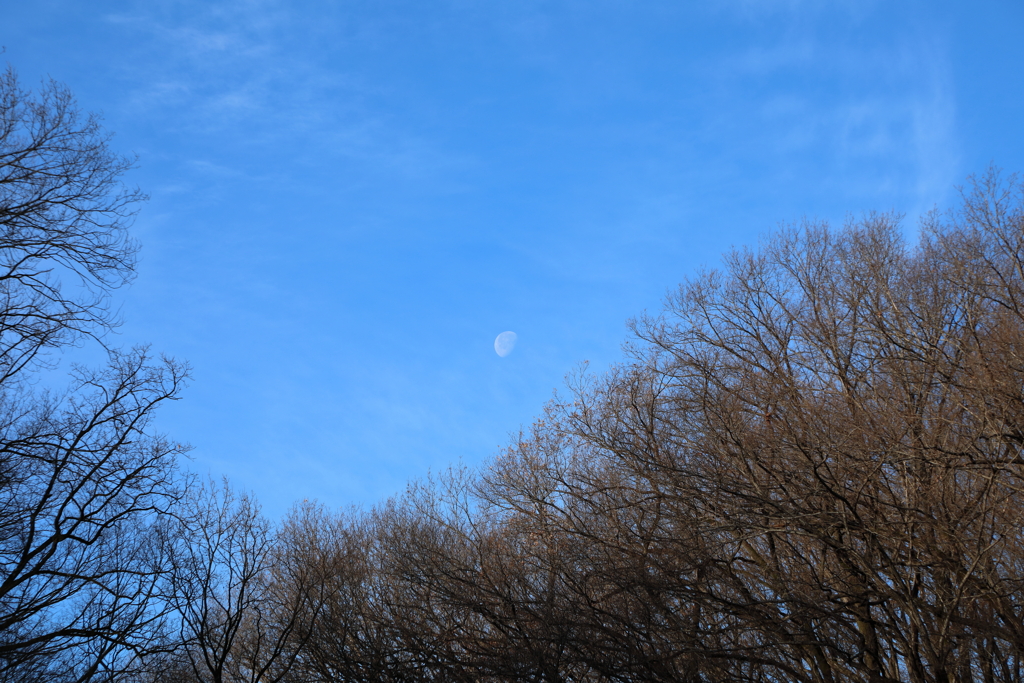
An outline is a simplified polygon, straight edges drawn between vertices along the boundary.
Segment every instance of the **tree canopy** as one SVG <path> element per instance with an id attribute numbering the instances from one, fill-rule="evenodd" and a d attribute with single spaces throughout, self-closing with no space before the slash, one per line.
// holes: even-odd
<path id="1" fill-rule="evenodd" d="M 479 470 L 453 469 L 369 510 L 338 513 L 306 501 L 278 525 L 264 518 L 255 499 L 224 486 L 200 485 L 177 468 L 185 447 L 151 429 L 155 408 L 179 396 L 188 368 L 140 349 L 110 350 L 105 369 L 76 369 L 65 393 L 41 392 L 33 383 L 54 353 L 83 339 L 102 340 L 113 324 L 106 298 L 134 274 L 135 245 L 126 232 L 140 195 L 119 181 L 131 161 L 112 153 L 96 118 L 80 115 L 65 87 L 49 82 L 34 96 L 8 71 L 0 81 L 0 681 L 200 682 L 642 681 L 864 683 L 1024 680 L 1024 183 L 992 172 L 971 181 L 956 209 L 924 218 L 919 240 L 911 244 L 897 214 L 872 214 L 837 228 L 812 220 L 786 228 L 682 283 L 659 314 L 634 320 L 623 363 L 598 376 L 584 370 L 507 449 Z"/>
<path id="2" fill-rule="evenodd" d="M 21 89 L 13 69 L 0 76 L 0 680 L 27 681 L 98 680 L 137 669 L 145 656 L 165 648 L 163 629 L 167 611 L 162 601 L 167 567 L 161 528 L 183 491 L 175 457 L 185 448 L 151 430 L 151 416 L 159 404 L 177 397 L 188 370 L 172 360 L 153 359 L 146 349 L 109 350 L 105 369 L 75 368 L 69 388 L 60 393 L 39 390 L 38 377 L 60 351 L 86 337 L 99 341 L 118 322 L 106 306 L 109 293 L 133 277 L 136 247 L 126 232 L 141 194 L 119 181 L 132 162 L 112 152 L 96 117 L 81 114 L 66 87 L 47 81 L 37 94 Z"/>
<path id="3" fill-rule="evenodd" d="M 603 376 L 580 375 L 535 425 L 480 473 L 450 473 L 362 516 L 338 518 L 319 543 L 330 549 L 336 588 L 299 661 L 315 680 L 758 681 L 1020 681 L 1024 598 L 1024 462 L 1024 187 L 993 172 L 973 182 L 955 211 L 926 217 L 918 244 L 908 244 L 898 216 L 878 213 L 836 229 L 810 221 L 779 231 L 755 248 L 728 253 L 721 268 L 697 274 L 670 296 L 661 315 L 635 320 L 627 360 Z"/>

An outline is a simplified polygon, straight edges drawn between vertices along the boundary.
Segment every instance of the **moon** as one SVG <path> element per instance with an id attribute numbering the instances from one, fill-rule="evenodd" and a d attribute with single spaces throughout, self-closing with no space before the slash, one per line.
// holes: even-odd
<path id="1" fill-rule="evenodd" d="M 494 342 L 494 349 L 498 356 L 505 357 L 509 355 L 513 350 L 517 341 L 517 334 L 512 331 L 505 331 L 498 335 Z"/>

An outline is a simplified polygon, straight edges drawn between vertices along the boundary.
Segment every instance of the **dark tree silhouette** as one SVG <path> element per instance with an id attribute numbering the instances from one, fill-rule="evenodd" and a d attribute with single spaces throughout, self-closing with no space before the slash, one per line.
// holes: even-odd
<path id="1" fill-rule="evenodd" d="M 321 596 L 330 577 L 320 572 L 305 553 L 297 563 L 294 548 L 302 545 L 303 528 L 294 522 L 278 533 L 251 496 L 234 493 L 225 481 L 221 486 L 209 485 L 193 490 L 178 510 L 179 524 L 172 554 L 171 595 L 179 626 L 179 661 L 186 662 L 190 680 L 217 683 L 274 683 L 285 680 L 320 610 Z"/>
<path id="2" fill-rule="evenodd" d="M 143 194 L 122 185 L 119 178 L 132 166 L 132 160 L 113 153 L 108 146 L 110 135 L 104 132 L 95 116 L 80 113 L 68 88 L 50 80 L 36 96 L 20 88 L 14 71 L 9 68 L 0 78 L 0 385 L 9 386 L 10 380 L 37 358 L 40 352 L 72 343 L 82 335 L 98 336 L 117 323 L 106 305 L 108 292 L 133 279 L 137 246 L 126 233 Z"/>
<path id="3" fill-rule="evenodd" d="M 627 360 L 598 378 L 582 373 L 536 424 L 480 472 L 452 470 L 366 512 L 334 514 L 315 504 L 302 504 L 278 527 L 261 517 L 256 501 L 224 489 L 189 489 L 174 466 L 182 447 L 150 431 L 153 409 L 178 395 L 186 370 L 171 361 L 153 362 L 144 350 L 115 352 L 104 371 L 76 370 L 64 394 L 34 391 L 32 381 L 61 347 L 110 329 L 107 294 L 132 276 L 134 246 L 124 233 L 139 195 L 118 182 L 130 162 L 111 153 L 95 119 L 79 115 L 66 89 L 50 82 L 36 98 L 22 91 L 9 70 L 0 90 L 0 680 L 192 682 L 621 682 L 879 683 L 1024 682 L 1024 184 L 991 172 L 968 187 L 957 210 L 925 218 L 919 244 L 908 246 L 897 215 L 871 215 L 835 230 L 812 221 L 773 234 L 759 249 L 733 251 L 720 270 L 703 271 L 670 296 L 662 315 L 635 320 Z"/>
<path id="4" fill-rule="evenodd" d="M 179 394 L 187 369 L 171 360 L 153 360 L 145 349 L 109 352 L 108 366 L 98 371 L 75 369 L 71 386 L 61 393 L 35 390 L 33 384 L 54 358 L 49 354 L 87 337 L 98 339 L 117 322 L 107 307 L 107 294 L 133 277 L 135 246 L 125 233 L 141 194 L 123 187 L 119 179 L 132 162 L 109 151 L 108 138 L 95 117 L 81 115 L 66 87 L 48 81 L 36 95 L 21 89 L 12 69 L 0 76 L 0 679 L 62 681 L 106 680 L 141 665 L 141 656 L 162 647 L 167 563 L 162 521 L 182 492 L 175 459 L 185 448 L 149 430 L 154 408 Z"/>

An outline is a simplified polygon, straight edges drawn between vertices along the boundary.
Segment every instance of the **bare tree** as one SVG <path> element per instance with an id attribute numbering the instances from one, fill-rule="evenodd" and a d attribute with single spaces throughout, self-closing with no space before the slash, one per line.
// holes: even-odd
<path id="1" fill-rule="evenodd" d="M 398 620 L 389 610 L 394 585 L 381 562 L 387 551 L 378 536 L 378 521 L 370 514 L 333 514 L 316 504 L 306 503 L 296 509 L 284 525 L 282 541 L 288 548 L 288 555 L 310 575 L 310 582 L 319 588 L 319 614 L 316 620 L 301 622 L 293 637 L 301 651 L 296 661 L 297 680 L 381 681 L 417 680 L 415 672 L 402 642 Z"/>
<path id="2" fill-rule="evenodd" d="M 12 68 L 0 76 L 0 386 L 8 386 L 11 379 L 38 357 L 39 352 L 68 344 L 85 334 L 96 337 L 117 323 L 106 305 L 109 292 L 133 278 L 137 246 L 126 233 L 139 202 L 146 198 L 137 190 L 124 187 L 119 180 L 133 162 L 109 150 L 110 135 L 104 132 L 97 117 L 80 113 L 68 88 L 50 80 L 37 96 L 22 89 Z"/>
<path id="3" fill-rule="evenodd" d="M 257 502 L 246 494 L 235 494 L 225 482 L 219 488 L 210 484 L 193 492 L 179 512 L 182 520 L 173 553 L 172 600 L 179 617 L 182 650 L 196 679 L 218 683 L 272 683 L 286 678 L 321 607 L 322 577 L 312 562 L 300 563 L 288 539 L 294 536 L 295 524 L 290 524 L 281 535 L 261 513 Z"/>
<path id="4" fill-rule="evenodd" d="M 1024 186 L 991 173 L 966 192 L 960 210 L 927 218 L 919 246 L 907 246 L 896 215 L 872 215 L 836 230 L 812 222 L 779 231 L 757 249 L 731 252 L 721 270 L 704 272 L 673 293 L 662 316 L 636 321 L 628 361 L 595 379 L 584 373 L 529 431 L 480 473 L 453 469 L 365 513 L 334 515 L 315 505 L 300 505 L 275 535 L 252 501 L 223 489 L 192 501 L 173 581 L 193 680 L 588 682 L 682 681 L 924 683 L 1024 681 L 1024 460 Z"/>
<path id="5" fill-rule="evenodd" d="M 162 597 L 166 563 L 160 553 L 161 517 L 174 505 L 182 490 L 174 459 L 184 448 L 146 430 L 154 409 L 180 391 L 183 369 L 169 362 L 153 366 L 142 350 L 127 354 L 112 354 L 111 366 L 101 374 L 80 371 L 68 397 L 6 397 L 0 417 L 0 455 L 4 478 L 0 493 L 0 676 L 39 666 L 54 681 L 61 672 L 86 680 L 103 667 L 129 660 L 159 645 L 163 613 Z"/>
<path id="6" fill-rule="evenodd" d="M 553 404 L 545 418 L 484 476 L 483 494 L 513 528 L 524 528 L 545 547 L 560 547 L 558 581 L 574 628 L 567 643 L 575 658 L 610 680 L 887 681 L 1020 680 L 1024 498 L 1021 436 L 1024 423 L 1024 315 L 1024 195 L 1020 184 L 990 175 L 974 183 L 957 213 L 928 218 L 919 248 L 904 244 L 896 216 L 876 215 L 835 232 L 814 223 L 780 232 L 759 249 L 728 255 L 724 271 L 710 271 L 683 285 L 662 316 L 637 322 L 631 361 L 601 378 L 579 384 L 571 400 Z M 528 618 L 528 601 L 515 612 Z"/>
<path id="7" fill-rule="evenodd" d="M 874 216 L 835 233 L 814 224 L 780 233 L 759 250 L 732 253 L 723 272 L 712 271 L 684 285 L 662 317 L 638 322 L 634 362 L 577 391 L 574 401 L 553 406 L 548 420 L 489 476 L 495 503 L 544 523 L 545 533 L 573 538 L 581 572 L 579 652 L 604 673 L 627 680 L 674 680 L 684 672 L 709 680 L 885 681 L 1020 680 L 1021 529 L 1024 522 L 1021 477 L 1022 378 L 1024 213 L 1020 186 L 989 176 L 965 196 L 964 208 L 949 219 L 931 218 L 919 249 L 904 246 L 895 216 Z"/>
<path id="8" fill-rule="evenodd" d="M 989 175 L 975 184 L 956 213 L 928 218 L 918 247 L 905 245 L 897 216 L 873 215 L 837 230 L 809 223 L 779 232 L 758 249 L 731 253 L 722 270 L 702 273 L 673 294 L 663 315 L 638 321 L 628 361 L 600 378 L 581 377 L 568 399 L 553 402 L 542 419 L 479 476 L 458 471 L 418 486 L 366 514 L 334 517 L 317 508 L 291 529 L 299 558 L 327 582 L 323 616 L 307 635 L 296 669 L 309 681 L 693 681 L 921 683 L 1022 681 L 1024 529 L 1024 197 L 1021 185 Z"/>
<path id="9" fill-rule="evenodd" d="M 11 68 L 0 77 L 0 678 L 15 680 L 109 680 L 140 665 L 146 654 L 162 649 L 167 561 L 161 554 L 164 523 L 184 487 L 175 460 L 187 448 L 154 433 L 149 426 L 156 407 L 178 396 L 188 369 L 170 360 L 153 360 L 145 349 L 111 351 L 104 370 L 74 369 L 70 387 L 62 393 L 34 390 L 36 371 L 48 367 L 47 354 L 87 337 L 98 339 L 117 322 L 107 307 L 108 293 L 133 277 L 135 246 L 126 233 L 141 193 L 122 186 L 119 179 L 132 162 L 109 151 L 108 138 L 95 117 L 81 115 L 66 87 L 46 82 L 37 96 L 20 88 Z"/>

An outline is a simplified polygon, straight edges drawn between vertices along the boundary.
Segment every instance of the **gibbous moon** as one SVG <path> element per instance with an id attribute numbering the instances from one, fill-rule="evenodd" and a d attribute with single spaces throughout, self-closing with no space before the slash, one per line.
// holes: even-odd
<path id="1" fill-rule="evenodd" d="M 513 350 L 517 341 L 517 336 L 515 332 L 509 331 L 505 331 L 498 335 L 494 342 L 494 348 L 496 353 L 501 357 L 505 357 L 510 354 Z"/>

